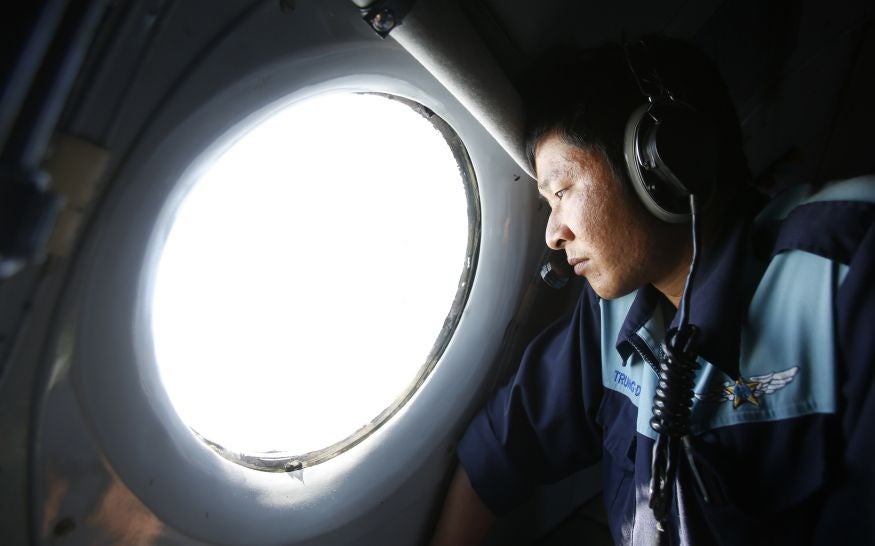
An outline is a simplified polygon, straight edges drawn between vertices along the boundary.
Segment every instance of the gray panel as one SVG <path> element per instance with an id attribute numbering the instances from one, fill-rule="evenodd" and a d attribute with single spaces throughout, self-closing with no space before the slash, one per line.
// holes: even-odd
<path id="1" fill-rule="evenodd" d="M 444 475 L 452 460 L 452 442 L 476 405 L 476 396 L 489 382 L 489 365 L 542 246 L 534 187 L 514 182 L 520 170 L 457 102 L 399 47 L 374 35 L 345 2 L 299 2 L 293 13 L 281 13 L 275 3 L 262 3 L 244 17 L 226 22 L 220 35 L 192 33 L 192 43 L 180 37 L 198 19 L 180 3 L 161 27 L 134 85 L 128 86 L 116 130 L 102 136 L 117 160 L 107 196 L 96 214 L 63 304 L 46 369 L 37 436 L 35 526 L 40 542 L 79 544 L 106 543 L 195 544 L 201 539 L 216 543 L 285 544 L 415 544 L 427 533 Z M 260 473 L 232 464 L 198 441 L 171 414 L 166 396 L 159 387 L 143 325 L 142 294 L 159 219 L 192 161 L 241 121 L 268 104 L 296 91 L 302 96 L 319 91 L 325 79 L 337 86 L 385 85 L 389 90 L 426 104 L 450 123 L 465 141 L 479 179 L 483 214 L 483 252 L 466 311 L 445 355 L 426 385 L 397 418 L 326 471 L 319 465 L 298 476 Z M 70 126 L 75 132 L 102 131 L 107 121 L 82 115 Z M 116 85 L 107 81 L 85 92 L 113 98 L 118 96 Z M 99 98 L 85 98 L 83 108 L 98 108 Z M 182 34 L 165 42 L 162 36 L 174 27 Z M 364 77 L 340 77 L 363 72 Z"/>

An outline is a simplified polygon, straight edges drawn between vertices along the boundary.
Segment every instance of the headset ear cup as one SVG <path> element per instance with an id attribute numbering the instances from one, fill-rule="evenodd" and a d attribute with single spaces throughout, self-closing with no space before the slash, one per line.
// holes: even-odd
<path id="1" fill-rule="evenodd" d="M 655 114 L 660 121 L 648 135 L 646 155 L 653 165 L 652 169 L 658 177 L 668 183 L 684 201 L 682 205 L 686 211 L 686 198 L 691 192 L 698 197 L 700 203 L 705 203 L 709 198 L 715 185 L 718 145 L 715 128 L 709 119 L 683 103 L 671 101 L 658 104 L 651 108 L 651 113 L 658 108 Z"/>
<path id="2" fill-rule="evenodd" d="M 651 105 L 645 104 L 635 110 L 627 120 L 624 137 L 624 156 L 630 181 L 635 192 L 647 210 L 661 220 L 671 223 L 682 223 L 690 220 L 690 215 L 685 207 L 676 203 L 679 192 L 671 187 L 654 172 L 659 158 L 648 157 L 648 142 L 654 135 L 655 123 L 649 114 Z"/>

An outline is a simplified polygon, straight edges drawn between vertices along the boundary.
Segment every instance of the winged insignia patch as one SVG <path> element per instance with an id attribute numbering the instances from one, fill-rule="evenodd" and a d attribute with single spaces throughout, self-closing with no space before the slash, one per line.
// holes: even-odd
<path id="1" fill-rule="evenodd" d="M 721 388 L 702 393 L 695 393 L 696 398 L 705 402 L 715 402 L 732 401 L 734 410 L 746 402 L 759 406 L 763 396 L 774 392 L 783 388 L 794 379 L 800 367 L 795 366 L 785 370 L 747 378 L 740 377 L 733 382 L 725 382 Z"/>

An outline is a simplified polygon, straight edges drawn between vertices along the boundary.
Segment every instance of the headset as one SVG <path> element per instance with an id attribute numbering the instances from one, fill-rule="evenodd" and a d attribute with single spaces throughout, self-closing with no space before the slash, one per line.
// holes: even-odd
<path id="1" fill-rule="evenodd" d="M 652 61 L 646 42 L 625 45 L 627 64 L 641 92 L 648 100 L 630 115 L 626 124 L 624 138 L 624 156 L 632 186 L 647 210 L 661 220 L 671 223 L 690 222 L 689 195 L 696 194 L 699 204 L 707 204 L 713 196 L 716 183 L 716 166 L 718 162 L 719 143 L 716 128 L 711 118 L 684 101 L 664 85 L 656 64 Z"/>
<path id="2" fill-rule="evenodd" d="M 680 319 L 677 327 L 667 331 L 663 342 L 658 374 L 659 381 L 654 398 L 650 425 L 659 435 L 653 447 L 649 503 L 657 523 L 659 544 L 668 541 L 665 533 L 675 489 L 678 462 L 681 452 L 685 455 L 692 475 L 704 501 L 709 503 L 709 496 L 694 459 L 690 437 L 693 390 L 698 363 L 698 328 L 689 322 L 690 299 L 700 253 L 701 237 L 696 221 L 700 205 L 709 201 L 715 192 L 719 145 L 716 129 L 710 118 L 679 98 L 665 86 L 644 42 L 625 47 L 627 64 L 647 103 L 637 108 L 627 120 L 624 137 L 624 156 L 633 188 L 646 208 L 659 219 L 671 223 L 691 223 L 692 258 L 680 305 Z M 641 60 L 646 62 L 645 70 L 641 69 Z"/>

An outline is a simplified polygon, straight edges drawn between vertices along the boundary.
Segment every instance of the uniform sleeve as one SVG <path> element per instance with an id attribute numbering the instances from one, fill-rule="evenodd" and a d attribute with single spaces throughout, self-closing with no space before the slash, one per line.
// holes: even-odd
<path id="1" fill-rule="evenodd" d="M 587 284 L 573 313 L 550 327 L 533 340 L 525 352 L 518 371 L 509 383 L 499 390 L 471 422 L 458 447 L 458 456 L 470 479 L 472 486 L 487 506 L 497 515 L 502 515 L 527 498 L 535 484 L 553 482 L 597 461 L 601 454 L 601 432 L 595 421 L 602 390 L 600 367 L 600 314 L 596 296 Z"/>
<path id="2" fill-rule="evenodd" d="M 858 248 L 850 262 L 848 273 L 837 295 L 836 321 L 841 378 L 839 395 L 841 403 L 840 443 L 843 447 L 839 460 L 835 461 L 837 468 L 826 493 L 816 543 L 855 544 L 869 543 L 875 535 L 875 465 L 872 460 L 875 453 L 875 229 L 872 225 L 875 208 L 870 208 L 865 233 Z"/>

